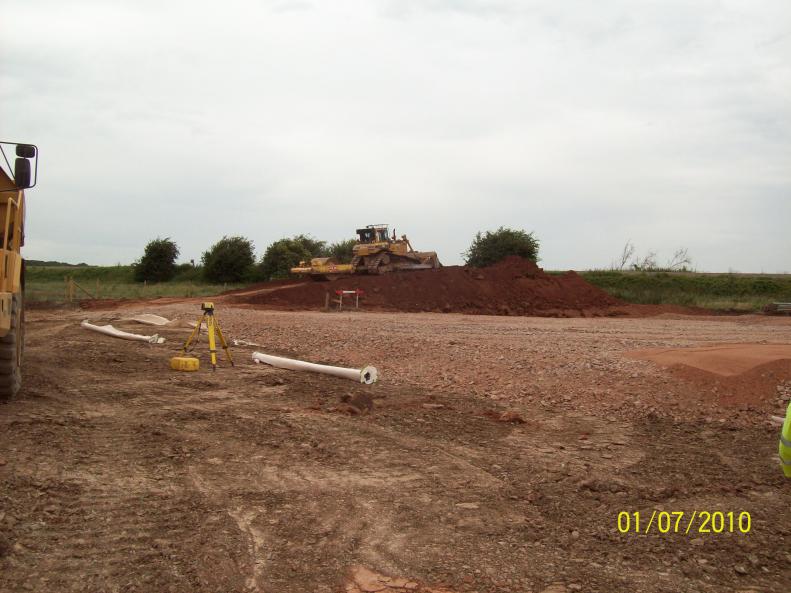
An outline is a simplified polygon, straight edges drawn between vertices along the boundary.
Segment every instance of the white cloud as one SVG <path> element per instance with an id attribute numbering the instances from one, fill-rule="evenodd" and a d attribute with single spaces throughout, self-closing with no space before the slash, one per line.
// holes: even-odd
<path id="1" fill-rule="evenodd" d="M 790 129 L 791 87 L 789 5 L 779 0 L 756 5 L 743 2 L 500 2 L 429 0 L 407 2 L 289 2 L 165 3 L 139 2 L 7 3 L 0 29 L 0 136 L 37 143 L 41 149 L 41 183 L 29 195 L 27 257 L 108 263 L 136 259 L 146 241 L 158 235 L 176 238 L 189 260 L 225 233 L 251 236 L 261 251 L 271 241 L 300 231 L 331 240 L 348 236 L 360 225 L 387 221 L 407 233 L 420 249 L 436 249 L 445 263 L 457 263 L 476 230 L 506 225 L 537 231 L 545 267 L 580 268 L 608 265 L 628 239 L 665 257 L 684 244 L 702 270 L 788 270 L 791 241 L 782 221 L 791 219 Z"/>

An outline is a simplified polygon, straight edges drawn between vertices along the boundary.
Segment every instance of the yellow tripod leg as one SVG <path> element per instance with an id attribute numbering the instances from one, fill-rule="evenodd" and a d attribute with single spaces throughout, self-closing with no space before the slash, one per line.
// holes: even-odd
<path id="1" fill-rule="evenodd" d="M 209 315 L 207 319 L 208 339 L 209 337 L 210 354 L 213 370 L 216 370 L 217 359 L 216 358 L 215 326 L 215 321 L 213 315 Z"/>
<path id="2" fill-rule="evenodd" d="M 232 367 L 234 364 L 229 347 L 225 339 L 223 334 L 219 323 L 215 320 L 216 327 L 220 341 L 221 346 L 223 347 L 230 363 Z"/>
<path id="3" fill-rule="evenodd" d="M 204 321 L 205 315 L 204 315 L 199 318 L 197 323 L 195 327 L 185 342 L 182 349 L 182 353 L 186 354 L 188 348 L 197 334 L 199 334 L 200 329 L 201 325 Z"/>

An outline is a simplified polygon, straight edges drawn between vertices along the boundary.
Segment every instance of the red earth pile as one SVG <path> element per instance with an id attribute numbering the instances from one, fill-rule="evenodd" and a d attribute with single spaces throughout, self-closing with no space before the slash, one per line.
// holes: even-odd
<path id="1" fill-rule="evenodd" d="M 317 309 L 323 307 L 328 290 L 334 300 L 336 290 L 364 290 L 361 308 L 418 312 L 452 312 L 473 314 L 524 315 L 567 317 L 614 315 L 611 307 L 623 304 L 619 300 L 588 283 L 573 271 L 558 275 L 548 275 L 532 261 L 514 256 L 485 268 L 473 268 L 453 266 L 432 270 L 396 272 L 379 276 L 355 275 L 327 282 L 304 281 L 288 285 L 264 285 L 226 297 L 232 302 L 272 308 L 299 309 Z"/>

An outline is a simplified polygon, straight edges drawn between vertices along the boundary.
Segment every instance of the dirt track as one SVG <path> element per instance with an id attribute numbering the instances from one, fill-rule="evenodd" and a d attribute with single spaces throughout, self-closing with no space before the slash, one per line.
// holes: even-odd
<path id="1" fill-rule="evenodd" d="M 264 351 L 352 365 L 372 363 L 381 368 L 382 382 L 369 388 L 338 379 L 255 366 L 249 361 L 250 348 L 236 348 L 238 368 L 177 374 L 166 368 L 186 330 L 166 329 L 167 344 L 159 346 L 120 341 L 79 329 L 81 318 L 106 319 L 128 330 L 152 334 L 151 328 L 113 320 L 132 311 L 32 312 L 29 316 L 24 390 L 0 411 L 0 591 L 263 591 L 267 592 L 406 591 L 632 592 L 787 591 L 791 578 L 791 482 L 783 479 L 776 461 L 777 429 L 765 422 L 791 395 L 791 367 L 787 361 L 753 369 L 749 381 L 722 379 L 688 368 L 665 368 L 626 356 L 630 351 L 728 342 L 791 343 L 789 320 L 761 318 L 547 319 L 429 314 L 333 314 L 269 312 L 224 308 L 218 312 L 227 334 L 259 343 Z M 648 517 L 654 511 L 748 511 L 753 516 L 750 534 L 620 534 L 615 526 L 619 511 L 640 511 Z M 340 398 L 361 393 L 375 395 L 373 412 L 357 416 Z M 170 317 L 194 318 L 197 308 L 192 304 L 145 309 Z M 524 424 L 499 421 L 506 410 L 520 414 Z"/>

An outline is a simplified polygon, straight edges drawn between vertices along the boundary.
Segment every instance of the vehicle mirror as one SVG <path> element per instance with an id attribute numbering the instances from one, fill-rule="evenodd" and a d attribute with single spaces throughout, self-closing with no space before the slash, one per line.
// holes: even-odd
<path id="1" fill-rule="evenodd" d="M 19 189 L 23 189 L 31 187 L 31 170 L 30 161 L 26 158 L 19 157 L 15 159 L 14 176 L 14 180 L 15 184 Z"/>
<path id="2" fill-rule="evenodd" d="M 36 150 L 35 146 L 31 145 L 21 144 L 16 145 L 16 153 L 17 157 L 28 158 L 34 158 L 36 155 Z"/>

